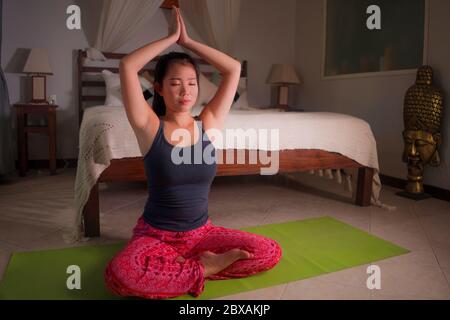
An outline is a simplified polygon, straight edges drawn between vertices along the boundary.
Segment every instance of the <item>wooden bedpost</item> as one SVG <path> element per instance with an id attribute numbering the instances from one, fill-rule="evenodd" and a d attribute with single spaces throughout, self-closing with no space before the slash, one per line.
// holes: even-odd
<path id="1" fill-rule="evenodd" d="M 374 173 L 373 168 L 365 167 L 359 167 L 358 170 L 357 184 L 356 197 L 355 204 L 361 206 L 370 206 L 370 203 L 372 191 L 372 182 Z"/>
<path id="2" fill-rule="evenodd" d="M 100 235 L 99 207 L 99 199 L 98 182 L 97 182 L 91 189 L 89 198 L 83 210 L 84 231 L 86 237 L 99 237 Z"/>

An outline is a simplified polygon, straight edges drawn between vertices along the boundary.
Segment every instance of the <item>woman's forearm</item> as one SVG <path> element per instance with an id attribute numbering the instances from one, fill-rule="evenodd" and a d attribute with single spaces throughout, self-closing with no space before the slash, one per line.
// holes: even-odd
<path id="1" fill-rule="evenodd" d="M 127 68 L 131 68 L 137 72 L 140 70 L 151 60 L 169 47 L 176 42 L 176 38 L 172 36 L 168 36 L 158 40 L 154 41 L 135 50 L 121 59 L 121 64 L 127 65 Z"/>
<path id="2" fill-rule="evenodd" d="M 238 70 L 240 70 L 241 66 L 240 62 L 237 60 L 220 51 L 201 43 L 192 39 L 183 46 L 192 51 L 212 65 L 219 70 L 222 74 L 226 74 Z"/>

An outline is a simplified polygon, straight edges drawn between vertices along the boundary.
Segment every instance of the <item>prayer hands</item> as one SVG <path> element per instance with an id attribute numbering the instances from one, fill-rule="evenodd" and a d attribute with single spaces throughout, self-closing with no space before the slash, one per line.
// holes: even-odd
<path id="1" fill-rule="evenodd" d="M 174 6 L 172 6 L 172 20 L 170 25 L 169 26 L 169 37 L 173 37 L 175 38 L 177 42 L 180 37 L 181 31 L 181 25 L 179 16 L 177 8 Z"/>
<path id="2" fill-rule="evenodd" d="M 178 36 L 176 43 L 182 46 L 186 46 L 187 43 L 191 40 L 187 33 L 187 30 L 184 21 L 178 8 L 174 6 L 172 6 L 173 11 L 176 16 L 179 29 L 180 29 L 179 33 L 176 33 Z"/>

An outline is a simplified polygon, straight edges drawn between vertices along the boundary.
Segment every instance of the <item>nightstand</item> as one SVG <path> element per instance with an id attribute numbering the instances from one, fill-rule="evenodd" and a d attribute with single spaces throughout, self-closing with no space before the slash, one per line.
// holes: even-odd
<path id="1" fill-rule="evenodd" d="M 56 174 L 56 111 L 57 105 L 26 103 L 17 103 L 13 105 L 16 109 L 17 121 L 18 151 L 19 167 L 19 175 L 24 177 L 28 169 L 28 134 L 32 133 L 36 133 L 48 135 L 49 143 L 49 162 L 50 174 L 52 175 Z M 40 114 L 46 116 L 47 120 L 47 125 L 40 125 L 28 126 L 27 119 L 29 114 Z"/>

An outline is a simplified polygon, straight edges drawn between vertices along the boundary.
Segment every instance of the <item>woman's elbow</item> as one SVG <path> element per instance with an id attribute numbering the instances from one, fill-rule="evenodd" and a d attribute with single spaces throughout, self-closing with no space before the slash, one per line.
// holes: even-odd
<path id="1" fill-rule="evenodd" d="M 235 62 L 235 70 L 240 73 L 241 71 L 241 62 L 237 60 L 235 60 L 236 64 Z"/>
<path id="2" fill-rule="evenodd" d="M 236 73 L 240 74 L 241 72 L 241 63 L 237 60 L 236 59 L 234 64 L 233 62 L 233 65 L 229 67 L 229 68 L 227 72 L 228 74 L 232 74 Z"/>
<path id="3" fill-rule="evenodd" d="M 132 67 L 132 66 L 127 58 L 128 57 L 125 57 L 121 59 L 119 63 L 119 72 L 121 72 L 127 70 L 133 70 Z"/>

